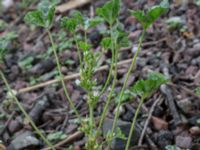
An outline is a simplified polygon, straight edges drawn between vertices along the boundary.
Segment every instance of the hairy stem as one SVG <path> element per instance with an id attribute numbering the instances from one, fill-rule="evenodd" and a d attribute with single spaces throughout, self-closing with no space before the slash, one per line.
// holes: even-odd
<path id="1" fill-rule="evenodd" d="M 116 127 L 117 121 L 119 117 L 120 107 L 122 103 L 122 98 L 124 94 L 125 89 L 130 75 L 133 68 L 136 62 L 136 60 L 138 56 L 141 49 L 143 38 L 144 40 L 145 29 L 142 33 L 142 35 L 141 35 L 139 43 L 138 48 L 132 60 L 132 62 L 126 75 L 125 81 L 121 90 L 120 94 L 119 101 L 116 108 L 116 113 L 114 119 L 113 125 L 112 127 L 111 134 L 112 136 Z M 109 141 L 108 147 L 110 147 L 110 143 L 111 144 Z"/>
<path id="2" fill-rule="evenodd" d="M 72 108 L 79 120 L 81 123 L 81 118 L 71 98 L 70 97 L 68 92 L 64 81 L 64 77 L 61 71 L 61 67 L 58 56 L 56 51 L 55 44 L 52 37 L 51 32 L 48 30 L 47 30 L 50 41 L 52 45 L 53 50 L 56 61 L 57 67 L 59 74 L 63 89 L 64 89 L 64 92 L 70 104 L 71 109 Z"/>
<path id="3" fill-rule="evenodd" d="M 126 146 L 125 150 L 129 150 L 129 148 L 131 140 L 134 130 L 136 123 L 137 118 L 140 110 L 144 101 L 144 99 L 146 98 L 142 97 L 138 107 L 137 108 L 137 109 L 134 116 L 132 123 L 131 128 L 129 132 L 128 140 Z"/>
<path id="4" fill-rule="evenodd" d="M 36 132 L 43 140 L 52 150 L 56 150 L 54 147 L 45 137 L 37 127 L 28 114 L 24 109 L 23 107 L 13 92 L 9 84 L 2 71 L 0 71 L 0 74 L 3 81 L 6 86 L 7 89 L 11 94 L 17 105 L 21 111 L 24 115 L 25 117 L 31 125 Z"/>
<path id="5" fill-rule="evenodd" d="M 116 42 L 114 42 L 116 41 L 112 42 L 112 59 L 110 71 L 109 70 L 109 75 L 107 79 L 106 83 L 102 91 L 103 92 L 104 92 L 103 90 L 105 90 L 108 84 L 111 77 L 112 71 L 112 70 L 115 66 L 114 75 L 114 77 L 112 85 L 111 90 L 109 93 L 106 103 L 105 107 L 104 108 L 103 112 L 101 116 L 98 128 L 98 132 L 99 131 L 102 125 L 104 120 L 109 107 L 109 105 L 111 101 L 112 96 L 114 91 L 117 79 L 117 65 L 118 51 L 116 47 Z M 112 29 L 112 25 L 110 28 L 111 35 L 111 39 L 113 39 Z"/>

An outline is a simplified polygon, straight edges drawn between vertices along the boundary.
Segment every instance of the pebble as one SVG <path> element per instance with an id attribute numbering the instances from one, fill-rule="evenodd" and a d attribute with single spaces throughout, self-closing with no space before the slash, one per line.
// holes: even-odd
<path id="1" fill-rule="evenodd" d="M 191 103 L 190 99 L 186 98 L 186 99 L 179 100 L 177 103 L 177 104 L 181 110 L 185 113 L 189 113 L 192 109 L 192 101 Z"/>
<path id="2" fill-rule="evenodd" d="M 29 131 L 27 131 L 23 133 L 15 138 L 7 148 L 7 150 L 16 150 L 29 149 L 31 146 L 31 148 L 38 147 L 39 145 L 39 140 L 35 138 L 31 132 Z"/>
<path id="3" fill-rule="evenodd" d="M 188 149 L 189 149 L 192 143 L 192 138 L 188 136 L 186 137 L 181 136 L 177 136 L 175 140 L 176 147 L 177 146 L 181 148 Z"/>
<path id="4" fill-rule="evenodd" d="M 168 127 L 168 123 L 165 121 L 157 117 L 152 116 L 151 121 L 152 122 L 154 127 L 156 130 L 167 129 Z"/>
<path id="5" fill-rule="evenodd" d="M 191 127 L 189 131 L 192 136 L 199 136 L 200 134 L 200 127 L 198 126 L 195 126 Z"/>
<path id="6" fill-rule="evenodd" d="M 156 136 L 157 145 L 158 144 L 160 148 L 164 150 L 167 145 L 172 145 L 174 137 L 173 136 L 172 132 L 171 132 L 167 130 L 161 130 L 157 133 L 156 133 L 155 137 Z"/>

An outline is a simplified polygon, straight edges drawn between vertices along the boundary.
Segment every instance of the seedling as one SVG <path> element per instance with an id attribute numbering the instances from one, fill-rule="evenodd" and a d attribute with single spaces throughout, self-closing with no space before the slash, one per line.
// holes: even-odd
<path id="1" fill-rule="evenodd" d="M 80 119 L 80 116 L 73 103 L 68 93 L 64 80 L 61 70 L 61 67 L 58 56 L 56 49 L 56 45 L 55 44 L 51 33 L 50 30 L 51 27 L 54 19 L 55 11 L 55 1 L 54 3 L 47 0 L 45 0 L 38 4 L 37 10 L 29 12 L 27 14 L 24 19 L 26 23 L 32 24 L 36 26 L 45 28 L 47 32 L 52 45 L 52 50 L 53 48 L 54 55 L 56 59 L 57 67 L 59 74 L 60 79 L 64 90 L 64 92 L 69 102 L 71 107 L 74 111 L 79 119 Z"/>
<path id="2" fill-rule="evenodd" d="M 153 7 L 146 12 L 142 11 L 132 11 L 132 15 L 138 19 L 142 25 L 143 29 L 144 29 L 140 38 L 137 51 L 133 58 L 120 93 L 119 100 L 112 130 L 107 134 L 106 141 L 99 143 L 96 138 L 101 135 L 100 130 L 105 117 L 113 95 L 117 79 L 117 70 L 118 50 L 122 47 L 126 47 L 129 43 L 127 34 L 124 32 L 123 25 L 119 22 L 118 17 L 120 10 L 120 0 L 112 0 L 108 2 L 102 7 L 97 9 L 97 17 L 91 18 L 84 17 L 80 12 L 74 12 L 72 16 L 62 18 L 61 22 L 61 26 L 73 36 L 72 38 L 76 45 L 78 53 L 80 65 L 80 86 L 87 92 L 87 101 L 89 108 L 89 117 L 85 119 L 81 118 L 72 101 L 70 98 L 65 85 L 63 76 L 61 72 L 61 67 L 57 52 L 57 47 L 55 44 L 52 36 L 50 30 L 53 23 L 55 11 L 55 4 L 45 0 L 38 5 L 37 10 L 28 13 L 25 17 L 25 21 L 28 23 L 36 26 L 45 28 L 49 36 L 52 45 L 52 49 L 55 56 L 60 79 L 66 96 L 69 101 L 71 107 L 78 117 L 81 124 L 80 130 L 83 131 L 88 139 L 85 146 L 87 150 L 95 149 L 97 150 L 101 150 L 104 143 L 110 144 L 113 138 L 118 137 L 125 139 L 125 138 L 120 129 L 116 129 L 116 123 L 119 117 L 119 109 L 123 101 L 124 93 L 128 79 L 136 61 L 136 59 L 141 49 L 141 47 L 146 31 L 153 23 L 159 17 L 168 10 L 169 5 L 167 0 L 165 0 L 159 5 Z M 90 28 L 93 28 L 105 21 L 108 24 L 109 30 L 101 42 L 102 50 L 102 54 L 106 51 L 111 50 L 112 54 L 111 62 L 108 77 L 100 92 L 94 90 L 97 84 L 93 77 L 98 65 L 98 55 L 92 49 L 92 45 L 88 42 L 87 33 Z M 144 100 L 148 97 L 162 84 L 166 82 L 166 81 L 161 74 L 153 74 L 148 77 L 148 80 L 141 80 L 136 83 L 133 89 L 134 92 L 141 97 L 141 101 L 137 111 L 138 112 Z M 94 110 L 96 107 L 100 97 L 106 90 L 111 80 L 113 70 L 114 70 L 112 83 L 102 115 L 101 115 L 98 127 L 96 127 L 94 116 Z M 83 38 L 79 39 L 77 33 L 78 28 L 84 32 Z M 132 130 L 133 130 L 137 116 L 137 113 L 134 118 Z M 128 139 L 127 148 L 128 150 L 130 141 L 131 134 Z M 114 131 L 118 131 L 115 134 Z"/>
<path id="3" fill-rule="evenodd" d="M 139 41 L 138 48 L 132 60 L 131 66 L 130 66 L 128 71 L 126 77 L 124 84 L 121 90 L 120 95 L 119 102 L 116 109 L 117 110 L 115 116 L 113 125 L 112 130 L 112 134 L 114 131 L 114 130 L 116 127 L 117 120 L 119 116 L 119 112 L 121 104 L 122 104 L 122 100 L 127 83 L 129 77 L 133 67 L 134 67 L 136 60 L 137 57 L 141 49 L 143 39 L 146 31 L 154 22 L 155 21 L 163 14 L 168 11 L 169 5 L 169 4 L 167 0 L 164 0 L 160 5 L 154 6 L 147 11 L 147 13 L 144 13 L 146 12 L 140 10 L 136 11 L 132 11 L 132 15 L 135 16 L 142 25 L 143 29 L 143 31 Z M 130 142 L 130 140 L 129 138 L 126 148 L 126 150 L 128 150 Z"/>
<path id="4" fill-rule="evenodd" d="M 141 80 L 137 81 L 133 87 L 132 87 L 131 91 L 132 91 L 137 95 L 140 97 L 140 102 L 135 113 L 135 116 L 134 116 L 130 131 L 126 147 L 126 150 L 130 149 L 129 148 L 130 142 L 134 131 L 135 123 L 136 125 L 136 120 L 142 105 L 143 104 L 145 99 L 149 97 L 158 89 L 160 85 L 167 83 L 170 80 L 166 78 L 166 77 L 159 73 L 154 72 L 149 74 L 148 75 L 148 79 L 146 80 Z"/>

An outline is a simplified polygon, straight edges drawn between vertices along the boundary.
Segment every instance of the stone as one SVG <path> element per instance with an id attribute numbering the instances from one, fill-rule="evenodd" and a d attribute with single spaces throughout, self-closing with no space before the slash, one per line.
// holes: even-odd
<path id="1" fill-rule="evenodd" d="M 155 129 L 158 130 L 164 129 L 168 129 L 168 123 L 164 120 L 160 118 L 152 116 L 151 118 L 151 122 L 152 122 Z"/>
<path id="2" fill-rule="evenodd" d="M 200 134 L 200 127 L 198 126 L 194 126 L 190 128 L 189 131 L 192 136 L 199 136 Z"/>
<path id="3" fill-rule="evenodd" d="M 185 137 L 181 136 L 177 136 L 175 142 L 176 145 L 181 148 L 188 149 L 189 149 L 192 143 L 192 138 L 189 136 Z"/>
<path id="4" fill-rule="evenodd" d="M 7 150 L 19 150 L 32 148 L 40 146 L 38 145 L 40 144 L 38 139 L 36 139 L 30 131 L 27 131 L 23 133 L 15 138 L 7 148 Z"/>
<path id="5" fill-rule="evenodd" d="M 182 100 L 181 100 L 177 102 L 178 107 L 185 113 L 189 113 L 192 109 L 192 102 L 188 99 L 187 98 Z"/>
<path id="6" fill-rule="evenodd" d="M 160 130 L 159 133 L 156 133 L 156 139 L 157 143 L 161 149 L 166 149 L 164 148 L 168 145 L 172 145 L 174 137 L 172 133 L 170 131 L 166 130 Z"/>
<path id="7" fill-rule="evenodd" d="M 118 138 L 114 138 L 112 142 L 111 143 L 111 149 L 114 150 L 121 150 L 125 149 L 126 144 L 127 140 L 123 140 Z M 117 125 L 117 127 L 119 127 L 124 135 L 127 137 L 128 137 L 131 125 L 131 123 L 130 122 L 126 122 L 124 121 L 118 120 Z M 107 133 L 112 130 L 113 121 L 115 120 L 107 118 L 104 121 L 102 129 L 103 131 L 103 136 L 106 137 Z M 139 128 L 136 125 L 135 127 L 131 141 L 131 143 L 130 147 L 131 147 L 137 144 L 138 141 L 140 136 L 140 132 L 141 132 Z"/>
<path id="8" fill-rule="evenodd" d="M 8 129 L 10 133 L 14 133 L 20 130 L 23 126 L 23 121 L 21 117 L 17 117 L 15 120 L 11 120 L 8 126 Z"/>

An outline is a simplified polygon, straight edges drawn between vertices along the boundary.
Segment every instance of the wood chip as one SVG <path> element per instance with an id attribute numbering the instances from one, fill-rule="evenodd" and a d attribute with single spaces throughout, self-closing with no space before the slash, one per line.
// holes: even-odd
<path id="1" fill-rule="evenodd" d="M 64 4 L 62 4 L 58 6 L 57 5 L 56 11 L 60 13 L 63 13 L 69 10 L 74 9 L 78 7 L 82 6 L 92 1 L 90 0 L 72 0 Z"/>

